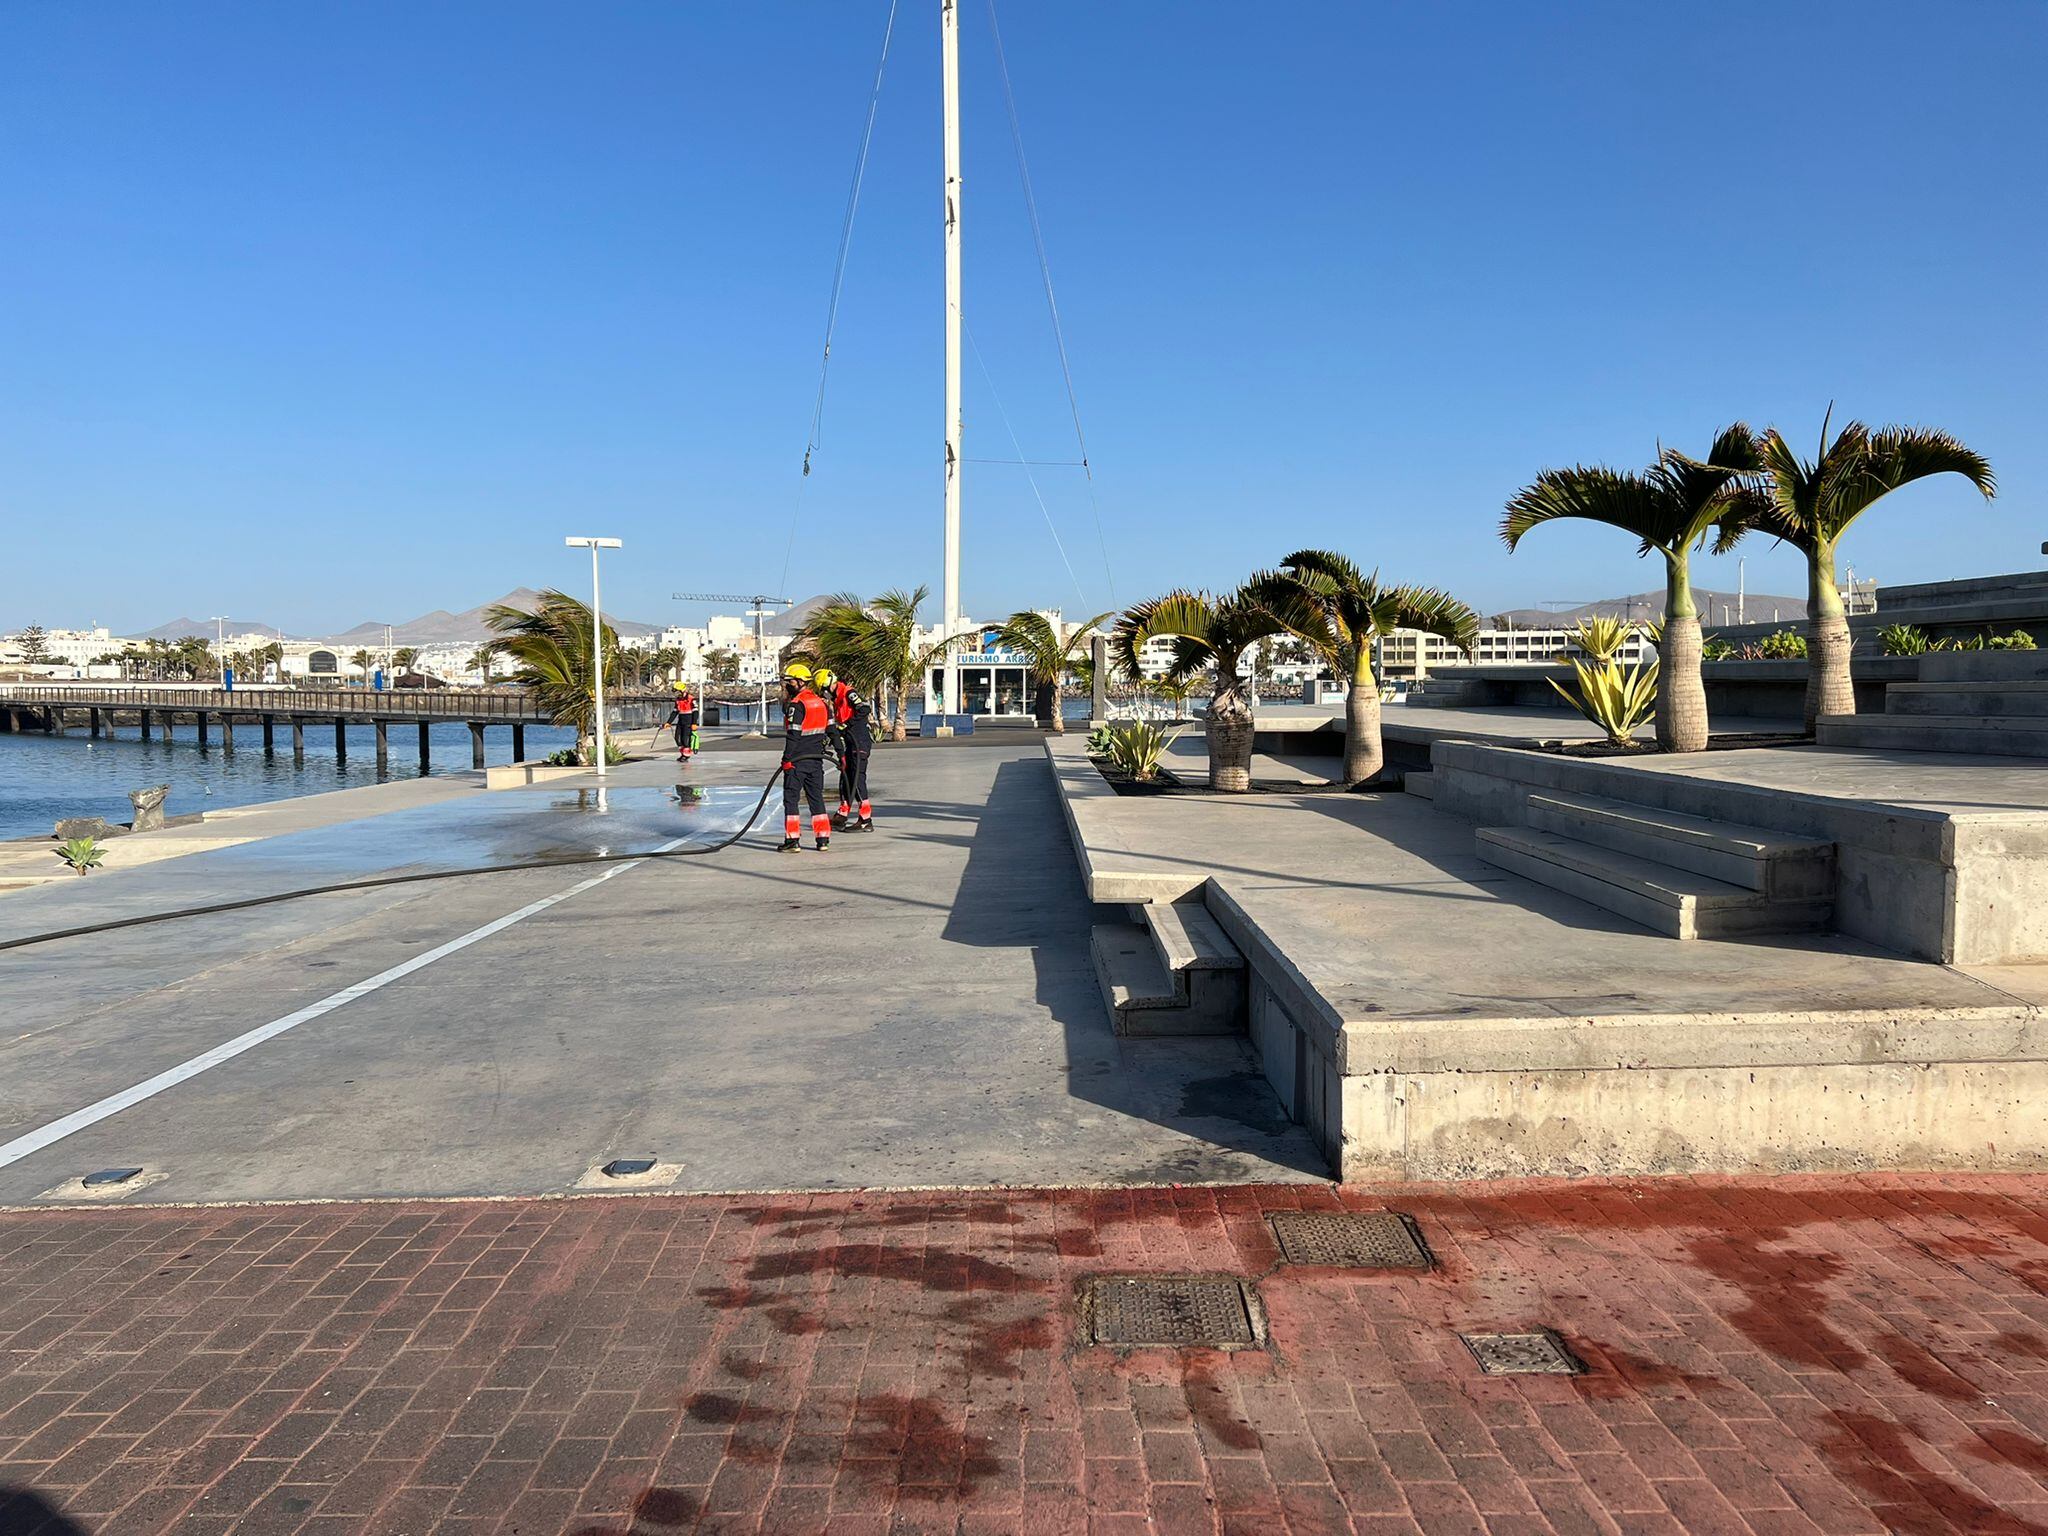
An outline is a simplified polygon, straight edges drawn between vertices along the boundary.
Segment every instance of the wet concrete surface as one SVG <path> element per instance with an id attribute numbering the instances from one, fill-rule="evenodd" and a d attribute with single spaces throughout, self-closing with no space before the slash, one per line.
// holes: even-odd
<path id="1" fill-rule="evenodd" d="M 1187 1182 L 1322 1177 L 1323 1161 L 1277 1107 L 1241 1040 L 1121 1043 L 1109 1032 L 1088 954 L 1088 907 L 1036 743 L 882 756 L 877 833 L 837 838 L 830 854 L 779 855 L 780 795 L 751 834 L 725 854 L 639 864 L 276 1037 L 0 1168 L 0 1201 L 28 1201 L 87 1167 L 143 1163 L 168 1174 L 142 1201 L 562 1192 L 606 1157 L 644 1155 L 684 1164 L 678 1189 L 754 1189 L 1005 1183 Z M 297 900 L 0 953 L 0 986 L 12 1005 L 0 1046 L 0 1143 L 22 1136 L 604 872 L 576 865 Z M 583 783 L 511 791 L 194 856 L 109 879 L 98 899 L 127 909 L 409 869 L 718 840 L 746 819 L 769 762 L 732 752 L 688 769 L 702 795 L 676 800 L 674 764 L 632 764 L 599 797 Z"/>

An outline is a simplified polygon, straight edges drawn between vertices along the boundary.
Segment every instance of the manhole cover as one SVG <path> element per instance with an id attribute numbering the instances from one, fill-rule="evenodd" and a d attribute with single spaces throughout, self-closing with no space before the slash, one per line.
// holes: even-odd
<path id="1" fill-rule="evenodd" d="M 1577 1374 L 1583 1371 L 1583 1364 L 1571 1353 L 1557 1334 L 1548 1330 L 1523 1333 L 1477 1333 L 1460 1335 L 1485 1374 Z"/>
<path id="2" fill-rule="evenodd" d="M 1089 1326 L 1095 1344 L 1124 1346 L 1144 1345 L 1238 1347 L 1257 1344 L 1250 1303 L 1241 1280 L 1227 1276 L 1147 1276 L 1143 1277 L 1099 1277 L 1091 1283 L 1087 1296 Z"/>
<path id="3" fill-rule="evenodd" d="M 1294 1211 L 1272 1213 L 1270 1220 L 1284 1258 L 1291 1264 L 1372 1268 L 1430 1269 L 1433 1263 L 1414 1220 L 1398 1212 L 1371 1213 Z"/>

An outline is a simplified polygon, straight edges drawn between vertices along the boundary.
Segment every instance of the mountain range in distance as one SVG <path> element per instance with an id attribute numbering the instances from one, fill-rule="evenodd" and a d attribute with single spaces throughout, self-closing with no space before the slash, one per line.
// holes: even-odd
<path id="1" fill-rule="evenodd" d="M 531 609 L 541 596 L 535 589 L 519 588 L 499 598 L 456 614 L 441 608 L 388 628 L 392 645 L 418 646 L 457 644 L 481 645 L 495 635 L 484 619 L 487 611 L 499 604 Z M 307 636 L 285 628 L 288 638 L 313 639 L 349 647 L 382 646 L 385 642 L 387 625 L 371 620 L 333 635 Z M 219 631 L 216 623 L 182 617 L 143 632 L 139 638 L 175 641 L 188 637 L 213 639 Z M 628 620 L 606 613 L 606 621 L 624 638 L 658 633 L 663 626 Z M 260 631 L 278 632 L 279 626 L 236 619 L 228 628 L 238 634 Z"/>
<path id="2" fill-rule="evenodd" d="M 483 615 L 498 604 L 529 608 L 538 600 L 539 592 L 521 587 L 495 600 L 455 614 L 442 608 L 389 627 L 392 645 L 480 645 L 494 636 Z M 1662 615 L 1664 596 L 1662 589 L 1594 601 L 1566 608 L 1518 608 L 1486 616 L 1490 625 L 1505 620 L 1517 628 L 1561 628 L 1593 616 L 1654 620 Z M 1804 619 L 1805 598 L 1751 593 L 1741 602 L 1750 622 L 1771 622 L 1774 613 L 1788 623 Z M 1705 627 L 1734 623 L 1739 600 L 1736 593 L 1694 588 L 1695 602 Z M 387 626 L 373 620 L 333 635 L 308 636 L 285 630 L 292 639 L 316 639 L 348 648 L 383 645 Z M 144 632 L 139 638 L 174 641 L 190 636 L 211 639 L 217 632 L 216 623 L 182 617 Z M 771 633 L 788 634 L 825 598 L 813 597 L 766 623 Z M 606 616 L 621 636 L 636 637 L 658 633 L 663 626 Z M 279 626 L 238 621 L 230 627 L 237 633 L 264 630 L 275 632 Z"/>
<path id="3" fill-rule="evenodd" d="M 1497 612 L 1486 620 L 1497 627 L 1504 619 L 1517 628 L 1566 628 L 1586 618 L 1603 617 L 1649 622 L 1662 619 L 1665 591 L 1656 590 L 1560 608 L 1522 608 Z M 1695 587 L 1692 594 L 1704 628 L 1737 623 L 1738 607 L 1749 623 L 1772 622 L 1774 614 L 1786 623 L 1804 622 L 1806 598 L 1753 593 L 1738 598 L 1738 594 Z"/>

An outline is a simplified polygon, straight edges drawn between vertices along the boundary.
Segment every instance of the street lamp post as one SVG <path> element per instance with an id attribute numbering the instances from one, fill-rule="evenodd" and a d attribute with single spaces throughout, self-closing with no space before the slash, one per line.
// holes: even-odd
<path id="1" fill-rule="evenodd" d="M 621 539 L 586 536 L 571 536 L 564 539 L 566 547 L 587 547 L 591 550 L 593 594 L 592 611 L 593 617 L 592 640 L 595 699 L 595 766 L 598 777 L 603 778 L 606 772 L 606 742 L 604 710 L 602 635 L 599 581 L 599 550 L 604 549 L 618 549 L 622 547 Z"/>

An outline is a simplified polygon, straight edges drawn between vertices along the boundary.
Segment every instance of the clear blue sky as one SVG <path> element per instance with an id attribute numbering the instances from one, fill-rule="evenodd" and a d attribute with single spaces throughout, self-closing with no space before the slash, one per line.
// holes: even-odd
<path id="1" fill-rule="evenodd" d="M 1301 544 L 1334 544 L 1394 577 L 1447 583 L 1482 609 L 1651 588 L 1662 576 L 1600 530 L 1546 529 L 1510 559 L 1493 537 L 1502 501 L 1541 466 L 1582 459 L 1637 465 L 1663 440 L 1696 450 L 1733 417 L 1814 437 L 1822 411 L 1945 426 L 1992 457 L 2004 494 L 1988 508 L 1958 481 L 1911 488 L 1871 517 L 1846 552 L 1858 573 L 1896 581 L 2039 567 L 2048 518 L 2044 4 L 1261 5 L 1031 0 L 1001 14 L 1087 430 L 1116 598 L 1229 581 Z M 0 628 L 230 614 L 312 631 L 472 605 L 516 585 L 586 580 L 562 533 L 618 534 L 606 605 L 645 620 L 687 616 L 671 589 L 743 590 L 782 579 L 843 200 L 885 3 L 115 3 L 0 10 Z M 787 581 L 792 594 L 938 581 L 942 412 L 936 0 L 904 0 L 847 282 L 825 433 Z M 965 0 L 967 317 L 1028 455 L 1074 457 L 981 0 Z M 1081 580 L 1078 595 L 1017 469 L 969 466 L 965 603 L 979 617 L 1026 605 L 1111 606 L 1086 489 L 1075 470 L 1044 469 L 1040 485 Z M 970 351 L 969 455 L 1014 452 Z M 1801 592 L 1797 561 L 1758 541 L 1750 589 Z"/>

